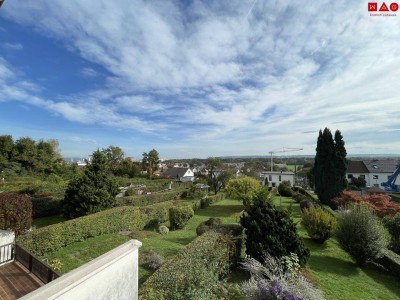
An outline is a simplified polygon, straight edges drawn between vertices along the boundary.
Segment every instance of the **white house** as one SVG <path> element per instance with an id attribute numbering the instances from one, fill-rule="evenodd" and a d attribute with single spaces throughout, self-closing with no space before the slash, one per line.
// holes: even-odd
<path id="1" fill-rule="evenodd" d="M 193 171 L 189 168 L 174 168 L 176 167 L 168 169 L 165 173 L 164 171 L 163 176 L 179 181 L 184 182 L 194 181 L 194 175 Z"/>
<path id="2" fill-rule="evenodd" d="M 382 182 L 387 182 L 388 178 L 392 175 L 396 168 L 397 164 L 396 160 L 364 160 L 360 161 L 349 161 L 347 166 L 346 177 L 349 183 L 354 178 L 361 178 L 365 179 L 367 187 L 376 187 L 384 189 L 381 185 Z"/>
<path id="3" fill-rule="evenodd" d="M 294 172 L 274 171 L 267 171 L 265 172 L 261 172 L 262 185 L 263 184 L 264 185 L 268 184 L 268 187 L 277 187 L 283 181 L 290 181 L 292 187 L 294 184 Z"/>

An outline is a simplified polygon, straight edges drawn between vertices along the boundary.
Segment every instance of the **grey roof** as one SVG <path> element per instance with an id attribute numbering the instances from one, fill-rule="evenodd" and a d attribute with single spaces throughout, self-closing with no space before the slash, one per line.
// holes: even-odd
<path id="1" fill-rule="evenodd" d="M 346 173 L 369 173 L 369 172 L 363 161 L 350 161 L 352 160 L 348 161 L 347 169 Z"/>
<path id="2" fill-rule="evenodd" d="M 168 177 L 171 178 L 179 178 L 183 177 L 185 173 L 186 173 L 189 168 L 179 168 L 176 167 L 168 169 L 165 173 L 164 171 L 163 175 Z"/>
<path id="3" fill-rule="evenodd" d="M 395 170 L 398 163 L 394 160 L 363 160 L 363 162 L 370 173 L 393 173 Z"/>

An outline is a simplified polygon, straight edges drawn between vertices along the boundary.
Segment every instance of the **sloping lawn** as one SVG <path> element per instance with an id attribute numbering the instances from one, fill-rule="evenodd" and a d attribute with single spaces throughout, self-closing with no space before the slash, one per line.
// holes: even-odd
<path id="1" fill-rule="evenodd" d="M 316 243 L 309 239 L 305 229 L 300 225 L 301 217 L 301 212 L 298 204 L 291 199 L 282 197 L 281 201 L 277 197 L 274 201 L 275 205 L 279 206 L 281 202 L 282 206 L 287 208 L 291 206 L 292 213 L 292 217 L 297 223 L 300 236 L 302 236 L 307 246 L 311 252 L 311 256 L 308 263 L 310 275 L 314 280 L 323 292 L 327 300 L 368 299 L 400 299 L 400 279 L 393 276 L 374 265 L 370 265 L 362 269 L 357 266 L 349 255 L 340 248 L 336 240 L 332 238 L 322 245 Z"/>
<path id="2" fill-rule="evenodd" d="M 155 229 L 150 229 L 141 231 L 133 232 L 129 237 L 118 234 L 109 234 L 91 238 L 84 241 L 67 246 L 52 254 L 45 258 L 48 263 L 57 258 L 61 261 L 62 265 L 61 273 L 65 273 L 82 265 L 124 243 L 130 239 L 136 239 L 142 242 L 142 246 L 139 251 L 142 253 L 152 250 L 166 258 L 175 255 L 178 251 L 197 237 L 195 230 L 198 224 L 212 217 L 217 217 L 222 219 L 224 223 L 238 223 L 240 214 L 243 209 L 242 203 L 236 200 L 224 199 L 205 209 L 198 210 L 192 219 L 190 219 L 188 224 L 183 230 L 170 231 L 168 235 L 162 235 L 156 232 Z M 139 275 L 139 283 L 143 282 L 152 273 L 140 266 Z"/>

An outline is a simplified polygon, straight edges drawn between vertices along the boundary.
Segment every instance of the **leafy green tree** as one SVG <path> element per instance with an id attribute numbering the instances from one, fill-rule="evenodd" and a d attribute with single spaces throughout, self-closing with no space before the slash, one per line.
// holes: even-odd
<path id="1" fill-rule="evenodd" d="M 259 181 L 253 178 L 246 176 L 242 176 L 238 178 L 231 178 L 228 182 L 225 188 L 226 191 L 229 196 L 243 201 L 246 206 L 252 203 L 253 199 L 257 197 L 261 191 L 262 187 Z"/>
<path id="2" fill-rule="evenodd" d="M 335 141 L 333 138 L 331 132 L 328 128 L 325 128 L 323 132 L 320 130 L 317 144 L 314 170 L 314 178 L 315 190 L 321 202 L 328 205 L 332 208 L 337 208 L 336 204 L 333 200 L 334 198 L 339 196 L 341 191 L 346 187 L 346 180 L 345 175 L 347 166 L 346 155 L 343 138 L 339 130 L 335 132 Z"/>
<path id="3" fill-rule="evenodd" d="M 114 169 L 114 174 L 118 176 L 126 176 L 130 178 L 132 178 L 137 176 L 140 174 L 140 170 L 137 164 L 134 162 L 129 158 L 125 158 L 125 160 L 124 158 L 115 170 Z"/>
<path id="4" fill-rule="evenodd" d="M 102 151 L 105 155 L 109 161 L 112 167 L 113 168 L 117 168 L 119 164 L 121 164 L 124 159 L 125 155 L 125 154 L 123 151 L 120 147 L 110 145 L 108 148 L 104 149 L 102 149 Z"/>
<path id="5" fill-rule="evenodd" d="M 288 212 L 283 210 L 279 210 L 262 197 L 260 197 L 253 200 L 253 204 L 245 207 L 245 213 L 240 220 L 241 225 L 244 227 L 246 236 L 246 254 L 257 260 L 261 261 L 267 253 L 277 258 L 288 256 L 292 253 L 297 254 L 300 264 L 304 267 L 309 257 L 309 251 L 305 246 L 302 240 L 297 233 L 296 225 L 292 220 Z"/>
<path id="6" fill-rule="evenodd" d="M 145 168 L 149 171 L 150 175 L 155 171 L 158 169 L 158 164 L 160 163 L 159 154 L 155 149 L 152 149 L 152 150 L 147 153 L 148 152 L 144 152 L 143 155 L 142 163 Z"/>
<path id="7" fill-rule="evenodd" d="M 118 187 L 111 172 L 108 160 L 104 154 L 98 150 L 93 153 L 91 162 L 87 166 L 82 176 L 71 180 L 67 188 L 64 199 L 62 200 L 61 205 L 64 216 L 68 218 L 74 218 L 98 212 L 105 209 L 113 207 L 116 205 L 116 201 L 115 197 L 118 192 Z"/>
<path id="8" fill-rule="evenodd" d="M 36 164 L 34 171 L 40 173 L 50 174 L 55 172 L 59 165 L 63 163 L 63 160 L 59 152 L 58 147 L 58 140 L 51 139 L 47 141 L 41 140 L 36 145 L 37 149 L 37 153 Z"/>
<path id="9" fill-rule="evenodd" d="M 13 139 L 11 135 L 1 135 L 0 138 L 0 169 L 5 167 L 4 166 L 11 160 L 12 156 L 12 153 L 14 145 L 14 143 Z"/>
<path id="10" fill-rule="evenodd" d="M 225 171 L 222 170 L 222 167 L 223 163 L 221 159 L 216 157 L 209 157 L 206 161 L 206 166 L 209 173 L 209 184 L 214 192 L 214 194 L 217 194 L 223 187 L 231 175 Z"/>
<path id="11" fill-rule="evenodd" d="M 29 171 L 33 171 L 35 168 L 37 164 L 37 150 L 36 143 L 34 140 L 29 137 L 22 137 L 16 141 L 13 150 L 13 160 L 21 164 L 22 167 Z"/>

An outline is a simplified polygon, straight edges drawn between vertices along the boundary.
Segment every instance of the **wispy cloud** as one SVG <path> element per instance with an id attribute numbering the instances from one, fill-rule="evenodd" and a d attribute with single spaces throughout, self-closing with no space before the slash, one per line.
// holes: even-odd
<path id="1" fill-rule="evenodd" d="M 174 1 L 101 1 L 95 6 L 87 1 L 50 1 L 38 0 L 34 2 L 10 2 L 4 11 L 6 16 L 20 23 L 32 26 L 44 35 L 61 41 L 70 49 L 85 59 L 104 68 L 109 74 L 103 89 L 82 91 L 79 95 L 65 95 L 74 100 L 44 99 L 36 92 L 37 101 L 28 100 L 24 95 L 28 89 L 18 83 L 1 92 L 15 99 L 39 105 L 72 121 L 84 123 L 101 124 L 114 128 L 128 128 L 144 132 L 162 132 L 165 138 L 174 138 L 177 129 L 183 141 L 195 142 L 215 151 L 246 151 L 254 153 L 267 152 L 267 148 L 304 145 L 305 152 L 313 153 L 318 130 L 327 126 L 341 129 L 348 141 L 374 150 L 373 144 L 381 143 L 400 153 L 400 141 L 383 141 L 380 133 L 399 128 L 400 120 L 392 110 L 400 105 L 400 93 L 394 86 L 400 76 L 400 59 L 398 47 L 400 36 L 397 18 L 375 19 L 368 16 L 365 3 L 343 1 L 294 2 L 274 1 L 194 1 L 185 4 Z M 93 78 L 98 74 L 93 68 L 83 68 L 80 74 Z M 0 66 L 6 72 L 0 79 L 11 75 L 4 62 Z M 361 135 L 367 140 L 363 142 L 358 140 Z"/>
<path id="2" fill-rule="evenodd" d="M 19 43 L 10 43 L 6 42 L 1 44 L 2 48 L 9 50 L 14 50 L 19 51 L 24 49 L 23 45 Z"/>

